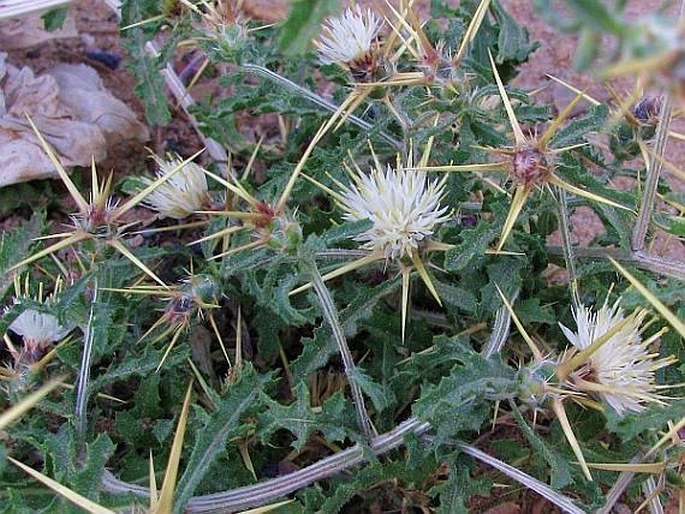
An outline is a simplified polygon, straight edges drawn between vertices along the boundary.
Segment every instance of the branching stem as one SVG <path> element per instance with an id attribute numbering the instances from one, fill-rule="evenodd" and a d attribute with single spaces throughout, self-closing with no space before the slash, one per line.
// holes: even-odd
<path id="1" fill-rule="evenodd" d="M 404 444 L 405 436 L 412 432 L 419 436 L 430 430 L 430 425 L 415 418 L 410 418 L 387 433 L 369 439 L 369 453 L 364 445 L 357 444 L 307 467 L 286 475 L 257 484 L 238 488 L 228 491 L 191 498 L 184 511 L 191 514 L 225 513 L 238 511 L 257 506 L 266 504 L 318 481 L 332 476 L 344 470 L 363 464 L 371 455 L 380 456 Z M 116 494 L 131 493 L 144 498 L 150 497 L 148 488 L 133 485 L 119 480 L 106 470 L 102 480 L 102 486 L 106 491 Z"/>

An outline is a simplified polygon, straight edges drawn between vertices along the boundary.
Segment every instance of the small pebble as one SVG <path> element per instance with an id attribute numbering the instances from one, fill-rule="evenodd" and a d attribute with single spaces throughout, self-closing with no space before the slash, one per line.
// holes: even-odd
<path id="1" fill-rule="evenodd" d="M 121 56 L 115 54 L 110 52 L 102 51 L 85 51 L 84 55 L 90 59 L 98 62 L 102 64 L 110 69 L 114 70 L 118 68 L 121 62 Z"/>

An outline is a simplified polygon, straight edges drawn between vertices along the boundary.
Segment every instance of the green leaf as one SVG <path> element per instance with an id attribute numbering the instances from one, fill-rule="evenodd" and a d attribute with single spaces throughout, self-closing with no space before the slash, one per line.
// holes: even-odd
<path id="1" fill-rule="evenodd" d="M 317 430 L 317 415 L 312 411 L 309 389 L 305 382 L 301 380 L 293 390 L 295 401 L 289 405 L 285 406 L 269 398 L 266 394 L 262 393 L 262 401 L 267 408 L 260 418 L 267 425 L 259 431 L 262 441 L 266 443 L 270 436 L 279 429 L 286 429 L 296 437 L 292 445 L 295 450 L 300 451 L 313 432 Z"/>
<path id="2" fill-rule="evenodd" d="M 565 0 L 565 4 L 570 8 L 573 13 L 584 26 L 589 27 L 600 33 L 608 33 L 616 35 L 625 35 L 628 29 L 627 25 L 623 23 L 619 16 L 613 14 L 604 3 L 598 0 Z"/>
<path id="3" fill-rule="evenodd" d="M 685 417 L 685 400 L 680 400 L 672 402 L 667 406 L 663 406 L 655 404 L 650 405 L 645 411 L 638 413 L 630 413 L 623 416 L 619 416 L 611 409 L 607 408 L 605 413 L 607 420 L 607 427 L 613 432 L 619 434 L 624 441 L 628 441 L 636 437 L 647 430 L 656 431 L 660 430 L 669 421 L 676 421 Z"/>
<path id="4" fill-rule="evenodd" d="M 225 451 L 225 446 L 229 437 L 234 437 L 244 433 L 250 426 L 243 423 L 243 417 L 258 405 L 256 401 L 261 391 L 271 379 L 271 374 L 258 375 L 249 363 L 241 371 L 238 381 L 230 385 L 228 391 L 221 399 L 206 425 L 197 431 L 196 439 L 185 470 L 178 483 L 177 492 L 174 503 L 176 512 L 182 512 L 186 504 L 215 460 Z"/>
<path id="5" fill-rule="evenodd" d="M 566 458 L 553 450 L 528 424 L 521 414 L 518 408 L 514 402 L 510 402 L 513 414 L 526 438 L 534 449 L 537 455 L 541 455 L 551 468 L 551 486 L 556 489 L 560 489 L 570 483 L 572 479 L 570 466 Z"/>
<path id="6" fill-rule="evenodd" d="M 376 383 L 372 378 L 367 375 L 357 366 L 350 375 L 350 379 L 354 381 L 371 400 L 376 410 L 380 412 L 389 407 L 395 400 L 391 389 L 385 385 Z"/>
<path id="7" fill-rule="evenodd" d="M 355 437 L 357 422 L 353 414 L 354 410 L 341 392 L 337 392 L 330 398 L 325 401 L 318 413 L 311 406 L 311 400 L 308 385 L 302 380 L 294 389 L 295 401 L 289 405 L 285 406 L 269 398 L 266 394 L 262 394 L 262 402 L 267 406 L 267 410 L 260 416 L 260 422 L 266 425 L 258 427 L 258 432 L 262 441 L 266 443 L 271 435 L 279 429 L 285 429 L 292 433 L 296 438 L 292 445 L 295 450 L 300 451 L 314 432 L 322 432 L 328 441 L 343 441 L 348 437 Z"/>
<path id="8" fill-rule="evenodd" d="M 599 131 L 604 128 L 609 112 L 608 106 L 603 104 L 590 107 L 586 116 L 569 121 L 560 129 L 556 133 L 551 139 L 550 144 L 550 148 L 563 148 L 584 142 L 589 133 Z"/>
<path id="9" fill-rule="evenodd" d="M 41 17 L 43 23 L 44 29 L 49 32 L 52 32 L 61 29 L 65 21 L 68 14 L 68 6 L 60 7 L 59 8 L 53 9 L 45 13 Z"/>
<path id="10" fill-rule="evenodd" d="M 534 323 L 543 323 L 553 325 L 557 323 L 556 316 L 549 306 L 540 306 L 540 298 L 529 298 L 518 302 L 517 302 L 515 306 L 516 313 L 520 321 L 525 324 Z"/>
<path id="11" fill-rule="evenodd" d="M 113 363 L 107 370 L 91 382 L 91 386 L 93 390 L 97 391 L 109 384 L 113 384 L 127 380 L 133 377 L 144 377 L 155 371 L 160 363 L 167 348 L 155 349 L 147 345 L 142 354 L 137 355 L 131 350 L 128 351 L 128 358 L 117 364 Z M 182 345 L 168 355 L 165 362 L 165 367 L 173 369 L 183 362 L 186 361 L 190 354 L 189 347 Z"/>
<path id="12" fill-rule="evenodd" d="M 14 273 L 7 272 L 9 268 L 26 257 L 34 238 L 39 237 L 43 229 L 45 217 L 43 213 L 35 213 L 28 222 L 24 223 L 18 228 L 11 231 L 3 231 L 0 235 L 0 298 L 4 297 L 5 293 L 13 281 Z"/>
<path id="13" fill-rule="evenodd" d="M 431 423 L 436 430 L 438 442 L 449 440 L 463 430 L 470 429 L 478 429 L 490 410 L 486 402 L 498 399 L 512 398 L 516 395 L 518 387 L 513 370 L 504 364 L 497 356 L 487 359 L 477 353 L 465 343 L 462 347 L 461 363 L 455 366 L 449 376 L 445 377 L 436 385 L 425 386 L 420 397 L 414 405 L 413 412 L 420 419 Z"/>
<path id="14" fill-rule="evenodd" d="M 139 27 L 134 27 L 126 31 L 122 40 L 123 44 L 128 52 L 129 58 L 127 65 L 137 77 L 138 81 L 135 87 L 135 91 L 142 101 L 145 109 L 146 119 L 150 125 L 164 126 L 168 124 L 171 119 L 171 113 L 165 97 L 165 83 L 160 71 L 163 64 L 159 59 L 153 57 L 146 51 L 145 46 L 147 42 L 143 29 Z M 121 11 L 123 20 L 127 23 L 139 22 L 147 18 L 144 2 L 130 0 L 123 3 Z"/>
<path id="15" fill-rule="evenodd" d="M 340 322 L 346 336 L 350 337 L 356 334 L 358 330 L 358 322 L 371 317 L 375 306 L 384 298 L 399 288 L 400 280 L 385 281 L 376 287 L 360 289 L 353 300 L 339 314 Z M 304 348 L 301 354 L 292 364 L 292 372 L 296 381 L 301 380 L 327 363 L 329 358 L 337 351 L 337 347 L 327 324 L 315 329 L 313 338 L 303 338 L 303 344 Z"/>
<path id="16" fill-rule="evenodd" d="M 428 494 L 433 497 L 438 496 L 440 500 L 439 514 L 468 514 L 472 511 L 467 507 L 466 502 L 472 495 L 486 495 L 490 492 L 492 487 L 491 480 L 486 477 L 476 477 L 472 475 L 469 461 L 461 455 L 452 461 L 449 467 L 449 475 L 447 480 L 443 483 L 432 488 Z"/>
<path id="17" fill-rule="evenodd" d="M 301 55 L 308 51 L 311 41 L 320 33 L 322 21 L 339 7 L 339 0 L 291 0 L 291 8 L 288 17 L 282 26 L 281 34 L 279 38 L 279 47 L 283 54 L 290 57 Z"/>
<path id="18" fill-rule="evenodd" d="M 501 64 L 505 61 L 510 60 L 521 62 L 525 61 L 530 53 L 536 49 L 538 45 L 529 43 L 528 35 L 528 31 L 524 25 L 518 24 L 508 12 L 502 7 L 498 1 L 493 1 L 491 5 L 492 10 L 499 25 L 498 46 L 498 52 L 496 58 L 496 62 Z"/>
<path id="19" fill-rule="evenodd" d="M 347 222 L 334 226 L 323 233 L 321 237 L 325 242 L 329 246 L 333 245 L 345 240 L 351 239 L 356 236 L 369 229 L 373 226 L 373 222 L 367 218 L 363 220 Z"/>
<path id="20" fill-rule="evenodd" d="M 445 253 L 445 260 L 444 264 L 446 269 L 453 272 L 460 271 L 473 264 L 473 261 L 484 256 L 485 252 L 494 240 L 500 235 L 501 229 L 495 225 L 481 221 L 475 228 L 463 230 L 460 234 L 461 240 L 456 246 Z"/>
<path id="21" fill-rule="evenodd" d="M 670 214 L 655 213 L 655 223 L 665 231 L 678 237 L 685 237 L 685 218 L 679 216 L 669 215 Z"/>

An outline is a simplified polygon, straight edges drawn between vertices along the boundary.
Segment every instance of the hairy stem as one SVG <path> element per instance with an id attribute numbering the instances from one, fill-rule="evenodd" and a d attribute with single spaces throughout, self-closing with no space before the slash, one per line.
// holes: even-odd
<path id="1" fill-rule="evenodd" d="M 627 252 L 623 250 L 615 248 L 591 247 L 575 247 L 574 252 L 575 258 L 584 259 L 602 260 L 610 257 L 621 263 L 625 263 L 633 265 L 637 267 L 660 275 L 669 276 L 681 281 L 685 280 L 685 263 L 653 255 L 643 251 L 637 251 Z M 547 249 L 549 256 L 564 256 L 564 251 L 562 247 L 549 245 Z"/>
<path id="2" fill-rule="evenodd" d="M 363 464 L 371 455 L 380 456 L 404 444 L 406 434 L 413 433 L 420 436 L 430 430 L 430 425 L 411 417 L 391 431 L 370 439 L 368 452 L 364 445 L 358 443 L 353 446 L 302 469 L 286 475 L 257 484 L 246 486 L 223 492 L 195 497 L 190 500 L 185 508 L 185 512 L 194 514 L 223 513 L 234 512 L 266 504 L 318 481 L 332 476 L 344 470 Z M 109 471 L 105 471 L 102 481 L 103 488 L 108 492 L 118 494 L 131 493 L 144 498 L 149 497 L 149 490 L 144 487 L 126 483 L 115 478 Z"/>
<path id="3" fill-rule="evenodd" d="M 580 305 L 580 299 L 578 291 L 578 286 L 577 273 L 573 251 L 569 218 L 567 199 L 565 190 L 555 186 L 554 189 L 554 195 L 557 206 L 557 215 L 559 222 L 559 232 L 561 237 L 563 253 L 567 271 L 569 275 L 569 282 L 573 304 L 578 308 Z"/>
<path id="4" fill-rule="evenodd" d="M 374 434 L 361 389 L 356 380 L 356 367 L 339 320 L 338 313 L 330 293 L 324 283 L 314 260 L 308 258 L 303 265 L 311 276 L 313 287 L 319 300 L 320 306 L 325 319 L 330 327 L 340 353 L 357 412 L 358 421 L 363 432 L 369 441 Z"/>
<path id="5" fill-rule="evenodd" d="M 655 203 L 658 180 L 663 166 L 663 156 L 666 142 L 668 138 L 672 115 L 672 99 L 671 95 L 665 95 L 659 116 L 659 122 L 657 127 L 653 152 L 653 156 L 648 165 L 643 194 L 637 221 L 632 233 L 631 246 L 634 251 L 642 251 L 645 246 L 645 240 Z"/>
<path id="6" fill-rule="evenodd" d="M 76 386 L 75 423 L 78 436 L 82 445 L 85 439 L 87 424 L 87 418 L 86 409 L 89 393 L 90 371 L 93 347 L 95 327 L 94 328 L 95 310 L 98 299 L 98 283 L 96 278 L 94 282 L 94 289 L 93 297 L 91 301 L 88 323 L 84 331 L 84 343 Z"/>
<path id="7" fill-rule="evenodd" d="M 475 447 L 465 443 L 460 443 L 459 448 L 466 454 L 494 468 L 520 483 L 526 487 L 536 492 L 554 504 L 565 512 L 572 514 L 584 514 L 586 511 L 578 507 L 567 497 L 558 493 L 544 483 L 510 465 L 491 456 Z"/>
<path id="8" fill-rule="evenodd" d="M 504 305 L 497 310 L 495 320 L 491 334 L 487 344 L 482 351 L 484 357 L 489 358 L 501 351 L 509 335 L 512 318 L 509 310 Z M 518 295 L 518 291 L 512 298 L 512 303 Z"/>
<path id="9" fill-rule="evenodd" d="M 295 91 L 312 102 L 332 112 L 338 112 L 339 106 L 327 100 L 307 89 L 284 77 L 262 66 L 246 63 L 240 65 L 240 69 L 245 72 L 255 74 L 276 82 L 290 90 Z M 364 130 L 371 131 L 374 129 L 374 125 L 354 115 L 350 115 L 347 119 L 351 122 Z M 402 143 L 383 131 L 379 131 L 378 136 L 397 149 L 404 147 Z"/>

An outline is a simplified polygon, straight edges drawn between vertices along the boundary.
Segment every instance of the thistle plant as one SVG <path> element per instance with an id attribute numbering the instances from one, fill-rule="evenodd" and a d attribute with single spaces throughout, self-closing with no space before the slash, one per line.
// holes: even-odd
<path id="1" fill-rule="evenodd" d="M 659 354 L 651 353 L 649 349 L 664 333 L 666 329 L 657 332 L 644 342 L 641 337 L 642 327 L 647 311 L 643 309 L 638 309 L 625 318 L 618 298 L 611 308 L 606 303 L 594 313 L 589 307 L 581 306 L 573 312 L 577 327 L 576 333 L 562 325 L 561 330 L 576 349 L 562 358 L 563 363 L 558 373 L 563 376 L 569 374 L 569 369 L 581 362 L 576 369 L 570 372 L 569 379 L 578 390 L 597 394 L 619 415 L 623 415 L 627 411 L 639 412 L 645 410 L 645 402 L 663 403 L 663 398 L 657 394 L 654 372 L 676 361 L 674 356 L 653 360 Z M 584 352 L 582 359 L 576 358 L 576 352 Z"/>
<path id="2" fill-rule="evenodd" d="M 211 201 L 208 190 L 207 177 L 200 166 L 192 162 L 184 163 L 177 157 L 172 157 L 167 161 L 155 155 L 153 157 L 158 166 L 157 177 L 162 178 L 169 174 L 171 178 L 159 186 L 145 197 L 144 204 L 159 213 L 160 217 L 167 217 L 181 219 L 191 216 L 194 212 L 204 210 Z M 142 181 L 147 186 L 153 185 L 154 181 L 146 177 Z M 177 173 L 173 173 L 177 168 L 181 168 Z"/>
<path id="3" fill-rule="evenodd" d="M 322 63 L 327 64 L 335 63 L 349 71 L 353 79 L 359 82 L 369 82 L 373 80 L 379 65 L 378 60 L 378 44 L 377 39 L 382 23 L 371 9 L 362 10 L 358 5 L 355 9 L 349 7 L 340 17 L 329 19 L 324 23 L 323 32 L 315 43 L 319 52 Z"/>
<path id="4" fill-rule="evenodd" d="M 616 37 L 619 53 L 597 60 L 602 78 L 630 72 L 638 57 L 652 58 L 660 77 L 636 77 L 633 94 L 608 83 L 610 101 L 598 100 L 567 82 L 576 97 L 558 112 L 511 82 L 536 45 L 497 0 L 433 2 L 435 20 L 409 0 L 335 9 L 335 2 L 294 2 L 287 20 L 274 26 L 252 19 L 241 1 L 155 2 L 122 1 L 122 35 L 148 121 L 163 134 L 171 116 L 163 80 L 171 84 L 208 151 L 193 155 L 182 146 L 172 155 L 142 156 L 132 179 L 116 171 L 103 180 L 94 167 L 69 174 L 36 131 L 61 180 L 53 190 L 23 186 L 50 196 L 20 228 L 0 234 L 0 313 L 2 402 L 0 454 L 9 457 L 0 470 L 6 489 L 2 503 L 11 511 L 67 511 L 73 504 L 92 512 L 265 512 L 486 511 L 506 502 L 574 513 L 610 511 L 618 500 L 632 508 L 685 505 L 681 476 L 683 421 L 683 262 L 660 255 L 662 245 L 679 243 L 685 202 L 661 169 L 680 172 L 665 149 L 678 108 L 677 66 L 671 70 L 680 36 L 641 31 L 650 21 L 628 21 L 595 2 L 568 2 L 571 23 L 563 30 L 583 30 L 582 46 L 603 34 Z M 594 213 L 604 229 L 586 245 L 576 244 L 579 206 Z M 0 214 L 23 203 L 15 189 L 0 192 Z M 203 98 L 194 87 L 207 81 L 215 95 Z M 168 62 L 186 63 L 176 76 Z M 55 209 L 62 199 L 77 208 Z M 581 99 L 592 105 L 577 114 Z"/>

